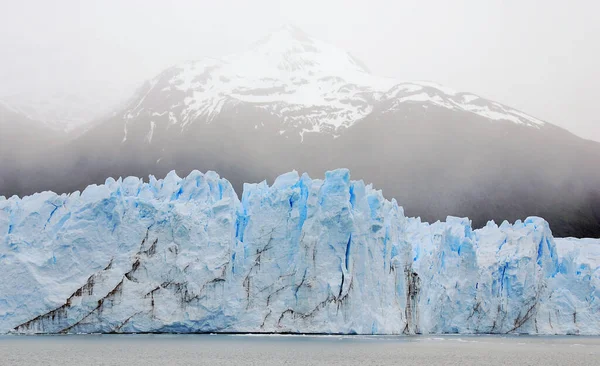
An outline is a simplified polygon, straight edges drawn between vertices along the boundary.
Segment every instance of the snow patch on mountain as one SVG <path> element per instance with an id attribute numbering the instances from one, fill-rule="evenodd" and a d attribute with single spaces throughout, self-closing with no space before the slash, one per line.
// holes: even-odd
<path id="1" fill-rule="evenodd" d="M 393 101 L 385 112 L 390 113 L 400 108 L 406 103 L 417 103 L 421 105 L 432 104 L 452 110 L 458 110 L 473 113 L 493 121 L 509 121 L 516 124 L 539 128 L 543 126 L 545 122 L 508 107 L 495 102 L 491 102 L 473 94 L 465 93 L 451 92 L 445 89 L 433 88 L 436 84 L 430 83 L 413 83 L 412 82 L 398 85 L 384 95 L 383 100 Z"/>
<path id="2" fill-rule="evenodd" d="M 146 141 L 148 142 L 149 145 L 152 141 L 152 138 L 154 134 L 154 131 L 156 124 L 154 121 L 151 121 L 150 124 L 150 129 L 146 137 Z"/>

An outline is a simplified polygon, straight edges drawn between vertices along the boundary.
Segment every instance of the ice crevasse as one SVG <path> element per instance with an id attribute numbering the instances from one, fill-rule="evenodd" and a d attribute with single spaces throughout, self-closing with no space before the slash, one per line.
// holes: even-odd
<path id="1" fill-rule="evenodd" d="M 69 195 L 44 192 L 25 197 L 0 198 L 0 333 L 263 332 L 377 334 L 468 333 L 600 334 L 600 240 L 554 239 L 546 221 L 536 217 L 499 226 L 492 222 L 474 231 L 468 219 L 453 217 L 431 224 L 407 217 L 395 200 L 386 200 L 380 191 L 360 181 L 351 181 L 348 169 L 327 172 L 324 181 L 293 172 L 280 175 L 273 184 L 245 184 L 241 202 L 229 182 L 213 172 L 193 172 L 181 179 L 173 171 L 163 179 L 107 179 L 104 185 L 93 185 Z"/>

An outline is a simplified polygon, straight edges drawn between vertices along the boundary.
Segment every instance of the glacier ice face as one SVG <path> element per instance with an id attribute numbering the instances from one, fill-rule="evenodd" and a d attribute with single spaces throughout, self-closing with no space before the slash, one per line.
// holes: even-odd
<path id="1" fill-rule="evenodd" d="M 105 184 L 67 195 L 45 192 L 26 197 L 0 198 L 0 267 L 5 275 L 0 283 L 0 332 L 39 333 L 138 332 L 286 332 L 384 334 L 441 333 L 487 333 L 600 334 L 600 240 L 553 239 L 547 223 L 538 217 L 499 226 L 493 223 L 474 231 L 467 219 L 448 217 L 447 222 L 423 223 L 418 219 L 405 217 L 402 208 L 362 181 L 351 181 L 347 169 L 328 172 L 323 181 L 293 172 L 279 176 L 271 187 L 265 183 L 245 185 L 241 202 L 229 183 L 212 171 L 205 174 L 195 171 L 182 180 L 173 171 L 160 181 L 151 176 L 147 184 L 138 178 L 108 179 Z"/>

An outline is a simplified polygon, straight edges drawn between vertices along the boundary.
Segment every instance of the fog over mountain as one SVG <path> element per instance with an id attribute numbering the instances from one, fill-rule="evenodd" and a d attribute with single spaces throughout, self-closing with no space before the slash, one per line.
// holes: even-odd
<path id="1" fill-rule="evenodd" d="M 173 64 L 208 57 L 220 58 L 238 52 L 283 24 L 295 24 L 311 35 L 349 51 L 367 64 L 374 74 L 405 80 L 429 80 L 461 90 L 469 91 L 513 107 L 567 129 L 581 137 L 600 141 L 600 133 L 594 91 L 600 83 L 596 65 L 600 62 L 600 25 L 597 21 L 598 2 L 584 0 L 573 3 L 533 0 L 514 2 L 495 0 L 482 2 L 469 0 L 416 2 L 313 0 L 298 2 L 228 0 L 216 2 L 183 0 L 175 4 L 154 0 L 85 2 L 70 0 L 55 2 L 25 0 L 5 3 L 0 14 L 0 45 L 5 56 L 0 59 L 0 98 L 18 96 L 21 102 L 40 104 L 46 101 L 56 101 L 58 96 L 73 96 L 71 104 L 64 98 L 60 115 L 70 118 L 78 115 L 84 100 L 89 116 L 98 117 L 131 94 L 141 83 Z"/>
<path id="2" fill-rule="evenodd" d="M 409 215 L 432 221 L 451 215 L 469 216 L 478 227 L 490 219 L 512 221 L 532 215 L 546 217 L 556 236 L 600 236 L 600 144 L 580 138 L 561 128 L 514 108 L 469 92 L 461 92 L 427 81 L 410 81 L 378 76 L 358 58 L 346 50 L 312 36 L 295 26 L 283 26 L 236 52 L 216 58 L 202 58 L 168 67 L 144 83 L 108 117 L 100 118 L 68 134 L 55 132 L 7 102 L 0 105 L 0 124 L 3 130 L 0 143 L 3 147 L 0 186 L 1 195 L 26 194 L 49 189 L 62 193 L 82 189 L 88 184 L 104 182 L 105 177 L 163 175 L 174 168 L 181 176 L 194 169 L 215 171 L 231 181 L 239 195 L 243 183 L 270 180 L 282 172 L 294 169 L 321 178 L 326 170 L 342 167 L 349 168 L 354 179 L 362 179 L 383 190 L 386 197 L 395 197 Z"/>

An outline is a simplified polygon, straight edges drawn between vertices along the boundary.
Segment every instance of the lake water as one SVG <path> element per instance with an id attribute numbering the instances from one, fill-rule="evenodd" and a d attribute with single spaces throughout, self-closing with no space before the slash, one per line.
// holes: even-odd
<path id="1" fill-rule="evenodd" d="M 600 365 L 600 337 L 470 336 L 427 336 L 405 337 L 377 336 L 308 336 L 210 335 L 82 335 L 78 336 L 0 336 L 0 365 L 212 365 L 412 365 L 504 365 L 508 364 L 531 365 Z"/>

